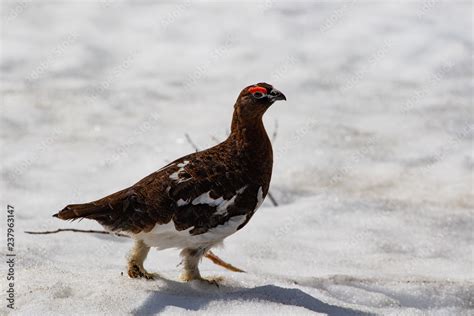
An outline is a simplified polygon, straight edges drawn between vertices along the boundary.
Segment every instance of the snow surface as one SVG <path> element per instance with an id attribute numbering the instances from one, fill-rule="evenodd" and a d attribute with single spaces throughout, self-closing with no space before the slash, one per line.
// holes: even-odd
<path id="1" fill-rule="evenodd" d="M 128 2 L 109 0 L 96 3 L 76 1 L 2 1 L 1 64 L 1 209 L 12 203 L 16 210 L 16 315 L 103 314 L 295 314 L 472 315 L 474 284 L 473 261 L 473 198 L 472 3 L 456 1 L 317 2 L 269 1 L 237 3 L 167 2 L 158 6 L 150 1 Z M 214 250 L 221 257 L 248 272 L 244 274 L 225 271 L 204 259 L 201 265 L 202 274 L 224 276 L 220 289 L 177 282 L 179 258 L 177 250 L 152 251 L 144 266 L 164 277 L 156 281 L 132 280 L 125 276 L 126 255 L 132 243 L 124 238 L 86 234 L 26 235 L 22 231 L 64 228 L 101 229 L 92 221 L 65 223 L 50 216 L 67 204 L 89 201 L 124 188 L 180 156 L 193 151 L 184 136 L 187 132 L 202 149 L 224 139 L 229 127 L 233 102 L 244 85 L 267 81 L 285 93 L 289 101 L 276 103 L 265 116 L 266 128 L 272 133 L 278 120 L 278 135 L 274 142 L 275 162 L 271 190 L 282 206 L 274 207 L 267 200 L 244 229 L 227 239 L 224 248 Z M 5 308 L 5 264 L 1 264 L 1 314 L 11 312 Z M 3 232 L 1 254 L 5 258 L 5 236 Z M 7 226 L 2 215 L 2 231 Z"/>

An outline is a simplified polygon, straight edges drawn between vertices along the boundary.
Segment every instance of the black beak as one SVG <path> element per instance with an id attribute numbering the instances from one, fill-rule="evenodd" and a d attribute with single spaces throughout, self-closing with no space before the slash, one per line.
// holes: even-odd
<path id="1" fill-rule="evenodd" d="M 280 100 L 287 100 L 285 95 L 280 91 L 276 89 L 272 89 L 272 90 L 268 96 L 269 100 L 273 102 Z"/>

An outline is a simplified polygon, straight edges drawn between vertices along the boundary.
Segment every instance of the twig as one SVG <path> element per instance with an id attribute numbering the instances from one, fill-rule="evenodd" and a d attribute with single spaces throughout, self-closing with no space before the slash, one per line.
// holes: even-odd
<path id="1" fill-rule="evenodd" d="M 24 231 L 25 233 L 30 234 L 44 235 L 49 234 L 53 234 L 61 232 L 70 232 L 89 233 L 93 233 L 110 235 L 114 235 L 119 237 L 123 237 L 130 238 L 127 234 L 115 233 L 107 231 L 93 230 L 71 229 L 57 229 L 50 231 Z M 245 271 L 236 267 L 229 263 L 228 263 L 221 259 L 211 251 L 208 251 L 204 256 L 213 262 L 213 263 L 233 272 L 245 272 Z"/>
<path id="2" fill-rule="evenodd" d="M 278 134 L 278 126 L 279 128 L 278 120 L 275 120 L 274 129 L 272 136 L 272 142 L 275 142 Z"/>
<path id="3" fill-rule="evenodd" d="M 112 235 L 129 238 L 129 236 L 124 234 L 118 233 L 112 233 L 107 231 L 91 230 L 71 229 L 56 229 L 58 230 L 48 231 L 24 231 L 25 233 L 30 234 L 52 234 L 62 232 L 71 232 L 90 233 L 105 234 Z"/>
<path id="4" fill-rule="evenodd" d="M 225 262 L 216 255 L 213 252 L 209 250 L 206 254 L 206 258 L 210 259 L 214 264 L 218 265 L 227 269 L 234 272 L 245 272 L 245 271 L 238 268 L 226 262 Z"/>
<path id="5" fill-rule="evenodd" d="M 275 207 L 278 207 L 279 204 L 278 203 L 270 191 L 268 191 L 268 196 L 270 200 Z"/>
<path id="6" fill-rule="evenodd" d="M 215 136 L 212 135 L 210 136 L 213 141 L 217 143 L 218 143 L 221 141 Z"/>
<path id="7" fill-rule="evenodd" d="M 199 150 L 197 146 L 192 140 L 189 134 L 187 133 L 185 133 L 186 140 L 187 140 L 190 145 L 194 148 L 197 153 Z"/>

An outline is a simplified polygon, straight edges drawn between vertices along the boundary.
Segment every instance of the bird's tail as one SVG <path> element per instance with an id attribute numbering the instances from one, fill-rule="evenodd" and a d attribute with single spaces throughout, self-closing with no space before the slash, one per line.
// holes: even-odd
<path id="1" fill-rule="evenodd" d="M 104 206 L 93 202 L 92 203 L 76 204 L 72 204 L 67 206 L 63 209 L 57 213 L 52 216 L 64 220 L 72 220 L 84 218 L 95 219 L 99 216 L 104 216 L 108 208 L 104 208 Z"/>
<path id="2" fill-rule="evenodd" d="M 97 200 L 89 203 L 79 204 L 71 204 L 52 216 L 64 220 L 91 219 L 96 221 L 108 229 L 114 231 L 139 231 L 141 221 L 136 222 L 134 218 L 137 209 L 146 210 L 147 206 L 142 201 L 133 191 L 128 188 Z"/>

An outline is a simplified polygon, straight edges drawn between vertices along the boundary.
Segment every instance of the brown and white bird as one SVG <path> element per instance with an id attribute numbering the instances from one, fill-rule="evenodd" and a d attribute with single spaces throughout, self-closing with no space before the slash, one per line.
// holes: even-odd
<path id="1" fill-rule="evenodd" d="M 96 220 L 109 231 L 126 233 L 136 240 L 128 264 L 128 275 L 133 278 L 142 277 L 150 279 L 156 275 L 144 269 L 143 264 L 151 246 L 158 249 L 179 248 L 183 257 L 184 270 L 181 276 L 184 281 L 199 280 L 208 281 L 201 277 L 198 267 L 201 257 L 212 247 L 220 243 L 227 237 L 245 226 L 262 203 L 268 192 L 272 173 L 273 156 L 271 143 L 263 125 L 262 116 L 275 101 L 286 100 L 285 95 L 265 82 L 243 88 L 235 104 L 230 135 L 225 141 L 211 148 L 182 157 L 144 178 L 132 186 L 93 202 L 69 205 L 54 216 L 64 220 L 71 220 L 84 218 Z"/>

